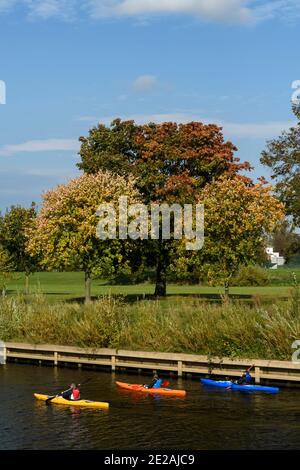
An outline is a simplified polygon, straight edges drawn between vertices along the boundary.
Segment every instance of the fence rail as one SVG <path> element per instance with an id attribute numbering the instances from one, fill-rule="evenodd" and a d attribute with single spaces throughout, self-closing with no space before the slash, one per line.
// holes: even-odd
<path id="1" fill-rule="evenodd" d="M 171 372 L 175 373 L 180 377 L 186 374 L 208 375 L 238 377 L 249 365 L 254 365 L 254 376 L 256 384 L 262 381 L 280 381 L 294 383 L 300 382 L 300 363 L 288 361 L 262 360 L 249 359 L 237 360 L 226 358 L 210 357 L 202 355 L 171 353 L 166 353 L 135 351 L 111 349 L 82 348 L 67 346 L 40 344 L 30 344 L 7 342 L 4 349 L 7 362 L 25 360 L 51 363 L 55 366 L 62 364 L 75 364 L 79 367 L 89 366 L 99 366 L 106 367 L 114 371 L 121 368 L 128 368 L 132 369 Z"/>

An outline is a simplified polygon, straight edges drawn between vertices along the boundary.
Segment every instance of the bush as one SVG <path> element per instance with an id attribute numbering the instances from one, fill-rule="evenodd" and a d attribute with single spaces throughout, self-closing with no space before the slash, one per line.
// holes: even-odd
<path id="1" fill-rule="evenodd" d="M 258 266 L 248 266 L 242 266 L 236 276 L 232 279 L 231 285 L 236 286 L 266 286 L 269 282 L 269 278 L 266 269 L 262 268 Z"/>

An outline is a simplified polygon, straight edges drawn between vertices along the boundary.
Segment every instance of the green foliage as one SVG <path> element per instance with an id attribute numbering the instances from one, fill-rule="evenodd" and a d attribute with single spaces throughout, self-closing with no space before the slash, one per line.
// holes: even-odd
<path id="1" fill-rule="evenodd" d="M 121 264 L 128 263 L 124 253 L 125 243 L 117 239 L 112 240 L 108 239 L 100 240 L 97 236 L 96 232 L 98 221 L 97 210 L 101 204 L 111 203 L 117 205 L 121 196 L 128 196 L 129 203 L 138 202 L 138 194 L 134 187 L 134 182 L 132 178 L 126 180 L 122 177 L 113 175 L 108 172 L 100 172 L 95 175 L 84 175 L 54 189 L 44 194 L 43 206 L 33 225 L 27 230 L 28 242 L 27 249 L 29 254 L 40 257 L 42 265 L 47 269 L 67 270 L 71 269 L 85 271 L 86 279 L 86 301 L 90 301 L 90 284 L 91 276 L 110 276 L 116 272 Z"/>
<path id="2" fill-rule="evenodd" d="M 11 257 L 7 251 L 5 250 L 0 246 L 0 289 L 2 293 L 3 297 L 6 293 L 7 287 L 10 281 L 11 282 L 12 281 L 14 277 L 13 272 L 15 268 L 15 266 Z"/>
<path id="3" fill-rule="evenodd" d="M 300 335 L 299 291 L 294 290 L 291 299 L 287 302 L 277 302 L 264 307 L 252 307 L 242 304 L 228 302 L 220 305 L 210 304 L 196 300 L 188 303 L 184 300 L 168 305 L 158 301 L 143 301 L 132 304 L 126 304 L 120 299 L 105 296 L 90 304 L 66 303 L 61 302 L 50 304 L 39 293 L 29 302 L 23 297 L 4 297 L 0 299 L 0 337 L 6 341 L 12 340 L 36 343 L 48 343 L 86 347 L 112 347 L 136 350 L 195 353 L 211 356 L 289 360 L 293 351 L 291 345 Z"/>
<path id="4" fill-rule="evenodd" d="M 287 131 L 282 132 L 281 136 L 268 142 L 266 148 L 261 155 L 261 163 L 272 169 L 272 178 L 276 180 L 276 190 L 282 201 L 284 202 L 287 209 L 287 214 L 292 216 L 295 226 L 300 226 L 300 120 L 297 125 L 291 128 Z M 299 108 L 294 108 L 294 112 L 298 119 L 300 119 Z"/>
<path id="5" fill-rule="evenodd" d="M 273 247 L 275 252 L 279 252 L 281 256 L 285 258 L 287 264 L 291 264 L 295 258 L 300 257 L 300 235 L 294 231 L 294 228 L 286 218 L 282 223 L 278 224 L 274 232 L 271 237 L 270 241 L 270 245 Z"/>
<path id="6" fill-rule="evenodd" d="M 29 229 L 36 217 L 36 209 L 33 203 L 29 209 L 18 206 L 13 206 L 1 217 L 0 226 L 0 243 L 2 246 L 8 253 L 16 271 L 20 272 L 24 272 L 28 275 L 36 271 L 38 267 L 38 258 L 35 256 L 31 256 L 26 250 L 27 243 L 26 230 Z"/>
<path id="7" fill-rule="evenodd" d="M 96 347 L 116 347 L 119 343 L 120 335 L 124 327 L 124 322 L 118 300 L 110 298 L 104 298 L 97 302 L 86 304 L 64 304 L 58 303 L 51 305 L 47 303 L 41 294 L 36 294 L 32 303 L 28 303 L 22 296 L 15 298 L 3 298 L 0 302 L 0 336 L 5 342 L 11 339 L 24 340 L 35 343 L 48 342 L 48 343 Z"/>
<path id="8" fill-rule="evenodd" d="M 241 178 L 237 177 L 233 178 L 222 177 L 208 185 L 199 193 L 198 202 L 204 204 L 205 210 L 204 234 L 205 238 L 203 248 L 188 258 L 183 249 L 182 256 L 177 258 L 176 265 L 181 271 L 192 269 L 193 273 L 198 273 L 199 278 L 206 276 L 211 285 L 224 285 L 226 296 L 233 276 L 241 266 L 257 262 L 260 258 L 265 246 L 265 233 L 271 232 L 279 221 L 283 218 L 283 205 L 273 196 L 271 187 L 263 182 L 253 185 L 249 185 Z"/>
<path id="9" fill-rule="evenodd" d="M 192 122 L 185 124 L 179 124 L 172 122 L 165 122 L 160 124 L 150 123 L 141 126 L 132 121 L 122 121 L 116 118 L 108 128 L 102 124 L 92 128 L 87 137 L 80 137 L 81 147 L 80 151 L 81 161 L 78 165 L 80 169 L 89 174 L 94 174 L 100 171 L 108 171 L 123 176 L 135 175 L 137 187 L 143 196 L 144 202 L 163 201 L 170 200 L 171 195 L 175 197 L 178 203 L 183 195 L 185 204 L 188 197 L 194 194 L 196 188 L 200 188 L 213 179 L 225 173 L 236 174 L 240 170 L 249 169 L 249 163 L 239 163 L 239 159 L 234 157 L 235 147 L 231 142 L 225 142 L 220 127 L 213 124 L 204 124 L 200 122 Z"/>
<path id="10" fill-rule="evenodd" d="M 252 265 L 247 266 L 242 266 L 239 270 L 235 277 L 232 279 L 231 284 L 234 286 L 266 286 L 269 282 L 268 274 L 266 270 L 258 266 Z"/>

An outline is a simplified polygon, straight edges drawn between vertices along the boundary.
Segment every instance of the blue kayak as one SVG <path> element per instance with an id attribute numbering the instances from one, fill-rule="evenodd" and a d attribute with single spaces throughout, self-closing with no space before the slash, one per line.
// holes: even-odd
<path id="1" fill-rule="evenodd" d="M 202 379 L 200 379 L 203 384 L 220 388 L 231 388 L 232 384 L 232 382 L 230 381 L 215 381 L 215 380 L 200 378 Z"/>
<path id="2" fill-rule="evenodd" d="M 250 392 L 254 391 L 261 392 L 273 393 L 277 393 L 279 392 L 279 388 L 278 387 L 274 387 L 255 385 L 239 385 L 234 383 L 230 381 L 217 381 L 209 379 L 205 379 L 201 378 L 201 382 L 205 385 L 221 388 L 225 388 L 235 390 L 246 391 Z"/>

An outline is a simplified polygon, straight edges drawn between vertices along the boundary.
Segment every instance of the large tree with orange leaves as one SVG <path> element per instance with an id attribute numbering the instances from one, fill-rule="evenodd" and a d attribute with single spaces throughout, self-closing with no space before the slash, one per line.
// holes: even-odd
<path id="1" fill-rule="evenodd" d="M 225 142 L 221 128 L 213 124 L 204 124 L 200 122 L 192 122 L 185 124 L 167 122 L 160 124 L 151 123 L 143 125 L 138 125 L 133 121 L 123 121 L 117 119 L 108 127 L 102 124 L 91 129 L 88 136 L 80 138 L 81 143 L 79 168 L 90 174 L 96 173 L 100 170 L 108 170 L 118 175 L 127 176 L 134 175 L 136 179 L 136 185 L 143 198 L 145 203 L 157 202 L 178 203 L 194 203 L 201 188 L 224 175 L 232 176 L 250 168 L 247 162 L 241 163 L 234 153 L 237 149 L 231 142 Z M 155 295 L 161 296 L 166 294 L 166 281 L 167 269 L 171 261 L 171 256 L 174 246 L 168 241 L 159 240 L 154 242 L 145 242 L 145 254 L 150 246 L 148 261 L 155 265 L 157 274 Z"/>

